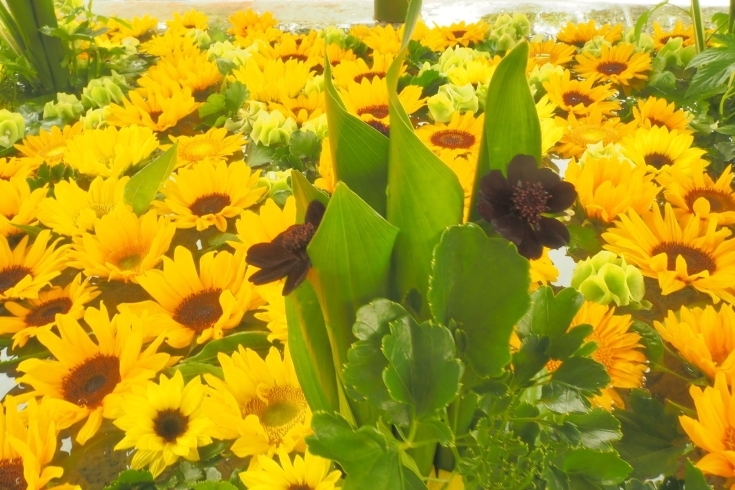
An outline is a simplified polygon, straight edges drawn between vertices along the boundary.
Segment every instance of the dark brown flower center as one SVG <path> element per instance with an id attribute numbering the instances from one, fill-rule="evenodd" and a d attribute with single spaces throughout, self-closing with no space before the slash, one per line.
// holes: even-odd
<path id="1" fill-rule="evenodd" d="M 690 36 L 689 36 L 685 34 L 678 34 L 676 35 L 671 35 L 663 36 L 660 40 L 661 43 L 665 45 L 671 39 L 681 38 L 684 41 L 688 40 Z"/>
<path id="2" fill-rule="evenodd" d="M 231 204 L 231 201 L 229 195 L 216 193 L 200 197 L 189 206 L 192 213 L 200 217 L 206 215 L 219 213 L 227 206 Z"/>
<path id="3" fill-rule="evenodd" d="M 694 203 L 700 198 L 704 198 L 710 203 L 710 212 L 716 212 L 735 211 L 735 204 L 729 192 L 714 189 L 694 189 L 685 196 L 685 200 L 690 210 L 693 210 Z"/>
<path id="4" fill-rule="evenodd" d="M 580 104 L 584 105 L 586 107 L 594 103 L 594 101 L 588 96 L 577 91 L 572 91 L 570 92 L 565 92 L 562 96 L 564 103 L 568 106 L 573 107 Z"/>
<path id="5" fill-rule="evenodd" d="M 269 438 L 269 444 L 279 444 L 282 439 L 291 428 L 300 423 L 304 422 L 308 406 L 303 393 L 300 389 L 292 386 L 276 386 L 268 391 L 264 400 L 258 397 L 254 398 L 244 409 L 244 415 L 256 414 Z"/>
<path id="6" fill-rule="evenodd" d="M 184 434 L 188 427 L 189 418 L 181 413 L 179 409 L 169 409 L 158 412 L 153 422 L 155 433 L 168 443 L 172 443 L 176 442 L 177 438 Z"/>
<path id="7" fill-rule="evenodd" d="M 431 137 L 431 141 L 434 145 L 451 149 L 469 149 L 475 144 L 476 140 L 475 136 L 468 132 L 451 129 L 436 132 Z"/>
<path id="8" fill-rule="evenodd" d="M 29 326 L 33 326 L 38 327 L 46 325 L 55 321 L 55 316 L 58 314 L 66 314 L 71 310 L 73 303 L 71 299 L 67 297 L 61 297 L 42 303 L 37 306 L 26 316 L 25 323 Z"/>
<path id="9" fill-rule="evenodd" d="M 217 288 L 204 290 L 189 296 L 183 300 L 176 310 L 173 317 L 175 321 L 199 333 L 210 327 L 216 323 L 223 313 L 219 300 L 222 290 Z"/>
<path id="10" fill-rule="evenodd" d="M 288 490 L 313 490 L 312 488 L 305 484 L 301 485 L 293 485 L 288 488 Z"/>
<path id="11" fill-rule="evenodd" d="M 24 490 L 28 488 L 27 480 L 25 480 L 24 473 L 23 463 L 21 458 L 0 459 L 0 489 L 7 490 Z"/>
<path id="12" fill-rule="evenodd" d="M 465 30 L 453 30 L 455 31 L 451 31 L 452 35 L 456 38 L 460 38 L 466 34 L 468 32 Z"/>
<path id="13" fill-rule="evenodd" d="M 364 73 L 358 75 L 354 77 L 354 81 L 357 83 L 361 83 L 362 80 L 367 78 L 368 80 L 372 80 L 375 76 L 382 78 L 386 76 L 386 72 L 376 71 L 372 71 Z"/>
<path id="14" fill-rule="evenodd" d="M 387 137 L 390 137 L 390 126 L 385 124 L 380 121 L 374 120 L 366 122 L 368 125 L 375 129 L 382 134 Z"/>
<path id="15" fill-rule="evenodd" d="M 281 244 L 290 251 L 295 253 L 304 252 L 310 241 L 316 232 L 316 228 L 310 223 L 306 223 L 302 224 L 292 225 L 283 232 L 280 236 Z"/>
<path id="16" fill-rule="evenodd" d="M 379 105 L 374 105 L 361 108 L 357 111 L 358 115 L 369 114 L 379 119 L 386 118 L 389 114 L 389 110 L 388 105 L 384 104 Z"/>
<path id="17" fill-rule="evenodd" d="M 615 61 L 607 61 L 599 64 L 597 68 L 598 72 L 608 76 L 613 75 L 618 75 L 624 72 L 628 67 L 627 63 Z"/>
<path id="18" fill-rule="evenodd" d="M 669 165 L 673 164 L 673 160 L 665 154 L 657 153 L 652 153 L 644 157 L 644 161 L 645 161 L 647 165 L 650 165 L 657 169 L 661 169 L 665 165 Z"/>
<path id="19" fill-rule="evenodd" d="M 648 119 L 652 126 L 665 127 L 667 126 L 665 122 L 652 117 L 648 116 Z"/>
<path id="20" fill-rule="evenodd" d="M 4 269 L 0 270 L 0 294 L 1 294 L 18 284 L 21 280 L 32 272 L 29 268 L 17 265 L 13 265 Z"/>
<path id="21" fill-rule="evenodd" d="M 121 380 L 120 371 L 120 359 L 115 356 L 101 354 L 88 359 L 81 364 L 72 369 L 71 373 L 62 380 L 62 390 L 64 399 L 79 406 L 94 408 L 100 405 L 105 397 L 112 392 Z"/>
<path id="22" fill-rule="evenodd" d="M 536 225 L 540 222 L 541 214 L 548 210 L 547 202 L 550 196 L 541 183 L 524 183 L 526 185 L 514 187 L 512 197 L 512 207 L 516 214 L 524 220 L 531 224 Z"/>
<path id="23" fill-rule="evenodd" d="M 672 271 L 676 271 L 676 260 L 678 256 L 682 256 L 686 262 L 687 268 L 687 272 L 690 276 L 705 271 L 712 273 L 716 270 L 716 263 L 710 255 L 703 251 L 685 244 L 673 242 L 663 242 L 654 247 L 651 253 L 652 258 L 661 253 L 666 253 L 667 257 L 667 270 Z"/>
<path id="24" fill-rule="evenodd" d="M 307 61 L 308 59 L 307 55 L 293 53 L 295 54 L 291 54 L 284 56 L 280 58 L 285 62 L 291 60 L 297 60 L 303 62 Z"/>

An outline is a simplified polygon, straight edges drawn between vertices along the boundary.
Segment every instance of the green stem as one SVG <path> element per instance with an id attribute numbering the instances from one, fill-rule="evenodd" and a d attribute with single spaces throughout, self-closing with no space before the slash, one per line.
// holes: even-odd
<path id="1" fill-rule="evenodd" d="M 375 20 L 380 22 L 403 23 L 405 20 L 408 8 L 408 0 L 374 0 L 374 16 Z"/>
<path id="2" fill-rule="evenodd" d="M 703 24 L 701 8 L 699 0 L 691 0 L 691 13 L 695 35 L 695 43 L 697 52 L 701 52 L 705 49 L 704 30 L 704 24 Z"/>
<path id="3" fill-rule="evenodd" d="M 728 32 L 732 35 L 735 28 L 735 0 L 730 0 L 729 13 L 729 17 Z"/>

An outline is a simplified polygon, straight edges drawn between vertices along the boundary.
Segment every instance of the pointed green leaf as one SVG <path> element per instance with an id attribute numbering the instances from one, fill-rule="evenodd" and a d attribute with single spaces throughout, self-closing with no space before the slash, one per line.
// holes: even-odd
<path id="1" fill-rule="evenodd" d="M 605 366 L 590 358 L 582 357 L 573 357 L 564 361 L 552 374 L 552 381 L 563 385 L 567 387 L 584 391 L 591 392 L 599 390 L 607 386 L 610 382 L 610 377 L 605 368 Z"/>
<path id="2" fill-rule="evenodd" d="M 570 422 L 580 431 L 580 439 L 581 445 L 594 450 L 607 451 L 612 448 L 612 443 L 621 439 L 622 435 L 619 421 L 608 411 L 600 408 L 596 408 L 587 413 L 577 414 L 570 414 L 567 419 Z"/>
<path id="3" fill-rule="evenodd" d="M 712 486 L 708 485 L 701 470 L 694 465 L 689 459 L 686 463 L 685 486 L 686 490 L 712 490 Z"/>
<path id="4" fill-rule="evenodd" d="M 247 332 L 241 332 L 229 335 L 221 339 L 211 341 L 206 344 L 198 354 L 184 359 L 180 363 L 198 362 L 205 363 L 215 362 L 220 352 L 230 354 L 238 350 L 240 346 L 247 348 L 266 354 L 271 346 L 271 343 L 267 340 L 268 333 L 263 331 L 251 331 Z"/>
<path id="5" fill-rule="evenodd" d="M 628 464 L 619 457 L 617 453 L 613 452 L 599 452 L 584 448 L 580 448 L 571 450 L 564 454 L 563 459 L 562 470 L 570 476 L 576 476 L 593 483 L 605 485 L 616 485 L 624 481 L 632 469 Z"/>
<path id="6" fill-rule="evenodd" d="M 518 254 L 514 246 L 506 240 L 498 238 L 488 238 L 479 226 L 472 224 L 450 227 L 443 235 L 434 253 L 429 301 L 434 319 L 439 323 L 447 326 L 452 319 L 467 338 L 466 349 L 461 355 L 480 376 L 499 376 L 511 359 L 509 341 L 514 326 L 528 308 L 529 302 L 528 288 L 530 283 L 529 262 Z"/>
<path id="7" fill-rule="evenodd" d="M 566 288 L 555 296 L 552 289 L 546 285 L 535 290 L 531 296 L 531 306 L 523 317 L 518 323 L 519 333 L 523 335 L 535 334 L 542 336 L 548 336 L 552 342 L 567 332 L 572 320 L 584 302 L 584 296 L 572 288 Z"/>
<path id="8" fill-rule="evenodd" d="M 311 184 L 301 172 L 297 170 L 291 170 L 291 184 L 297 208 L 296 219 L 296 223 L 303 223 L 306 211 L 310 202 L 317 200 L 326 206 L 329 201 L 329 197 L 324 193 Z"/>
<path id="9" fill-rule="evenodd" d="M 127 183 L 124 190 L 124 198 L 125 202 L 133 207 L 133 211 L 139 216 L 143 214 L 148 210 L 160 187 L 168 178 L 176 166 L 177 160 L 177 153 L 178 143 L 175 143 L 171 148 L 137 172 Z"/>

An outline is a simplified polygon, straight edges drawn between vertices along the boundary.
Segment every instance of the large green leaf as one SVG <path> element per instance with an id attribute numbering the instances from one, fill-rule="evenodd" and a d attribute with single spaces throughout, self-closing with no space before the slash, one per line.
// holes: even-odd
<path id="1" fill-rule="evenodd" d="M 306 211 L 310 202 L 317 200 L 326 206 L 330 198 L 324 193 L 311 184 L 301 172 L 297 170 L 291 170 L 291 185 L 293 190 L 293 194 L 296 202 L 297 213 L 296 214 L 296 223 L 303 223 L 305 218 Z"/>
<path id="2" fill-rule="evenodd" d="M 126 203 L 132 206 L 134 212 L 139 215 L 143 214 L 148 210 L 160 187 L 169 177 L 171 173 L 176 166 L 177 160 L 177 153 L 178 143 L 175 143 L 172 147 L 140 170 L 129 180 L 124 189 L 124 199 Z"/>
<path id="3" fill-rule="evenodd" d="M 694 465 L 689 459 L 686 463 L 685 486 L 686 490 L 712 490 L 712 486 L 708 485 L 701 470 Z"/>
<path id="4" fill-rule="evenodd" d="M 336 179 L 344 182 L 376 211 L 384 217 L 386 210 L 386 188 L 388 180 L 388 138 L 347 111 L 333 83 L 331 73 L 331 65 L 328 58 L 325 62 L 325 71 L 324 76 L 327 118 L 329 127 L 329 142 Z"/>
<path id="5" fill-rule="evenodd" d="M 523 335 L 535 334 L 542 336 L 548 336 L 553 342 L 566 333 L 574 317 L 584 302 L 584 296 L 572 288 L 566 288 L 555 296 L 552 289 L 547 286 L 542 286 L 531 294 L 531 306 L 523 317 L 518 323 L 519 333 Z"/>
<path id="6" fill-rule="evenodd" d="M 438 322 L 447 326 L 452 319 L 466 337 L 465 351 L 460 354 L 480 376 L 498 376 L 511 359 L 509 341 L 514 326 L 528 308 L 529 302 L 528 288 L 530 283 L 529 262 L 518 254 L 514 246 L 506 240 L 498 238 L 488 238 L 479 226 L 472 224 L 450 227 L 443 235 L 434 253 L 429 300 L 433 317 Z"/>
<path id="7" fill-rule="evenodd" d="M 211 363 L 217 360 L 217 355 L 221 352 L 226 354 L 230 354 L 238 350 L 240 346 L 267 354 L 271 344 L 267 339 L 268 333 L 263 331 L 249 331 L 247 332 L 241 332 L 229 335 L 221 339 L 210 341 L 196 355 L 183 359 L 181 363 L 199 362 L 206 363 Z"/>
<path id="8" fill-rule="evenodd" d="M 515 155 L 522 154 L 533 156 L 540 165 L 541 159 L 541 132 L 539 118 L 526 76 L 526 71 L 529 49 L 528 42 L 521 42 L 503 58 L 497 67 L 490 82 L 485 105 L 485 124 L 476 173 L 474 193 L 472 197 L 471 214 L 473 220 L 479 219 L 476 203 L 481 178 L 492 170 L 501 170 L 505 175 L 507 166 Z"/>
<path id="9" fill-rule="evenodd" d="M 569 475 L 579 477 L 590 482 L 603 485 L 616 485 L 624 481 L 630 472 L 632 468 L 614 452 L 599 452 L 584 448 L 569 450 L 563 457 L 562 470 Z"/>

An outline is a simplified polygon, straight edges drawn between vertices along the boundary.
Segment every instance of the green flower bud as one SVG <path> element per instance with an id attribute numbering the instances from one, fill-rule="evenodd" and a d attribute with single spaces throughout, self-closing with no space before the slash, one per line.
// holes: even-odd
<path id="1" fill-rule="evenodd" d="M 319 75 L 312 78 L 312 79 L 307 81 L 305 85 L 304 90 L 305 95 L 309 96 L 313 92 L 319 93 L 324 91 L 324 75 Z"/>
<path id="2" fill-rule="evenodd" d="M 330 26 L 320 32 L 320 36 L 324 38 L 325 42 L 327 45 L 335 43 L 344 48 L 347 35 L 344 30 L 334 26 Z"/>
<path id="3" fill-rule="evenodd" d="M 21 114 L 11 112 L 3 108 L 0 112 L 0 147 L 9 148 L 16 142 L 22 139 L 25 135 L 25 120 Z"/>
<path id="4" fill-rule="evenodd" d="M 324 139 L 327 135 L 328 131 L 327 118 L 326 114 L 322 114 L 316 118 L 307 121 L 302 125 L 302 129 L 313 132 L 320 140 Z"/>
<path id="5" fill-rule="evenodd" d="M 510 34 L 506 33 L 498 38 L 496 46 L 497 51 L 509 51 L 515 47 L 517 41 Z"/>
<path id="6" fill-rule="evenodd" d="M 107 106 L 101 108 L 88 110 L 84 117 L 79 118 L 85 129 L 100 129 L 107 126 L 106 117 L 108 110 Z"/>
<path id="7" fill-rule="evenodd" d="M 185 35 L 190 38 L 194 38 L 197 45 L 200 49 L 204 50 L 208 49 L 210 45 L 212 40 L 207 31 L 202 30 L 198 29 L 189 29 Z"/>
<path id="8" fill-rule="evenodd" d="M 601 57 L 602 45 L 609 47 L 613 45 L 602 36 L 596 36 L 590 40 L 586 42 L 582 49 L 582 52 L 588 52 L 597 57 Z"/>
<path id="9" fill-rule="evenodd" d="M 613 302 L 618 306 L 641 306 L 645 292 L 645 287 L 642 273 L 636 267 L 626 264 L 625 260 L 608 251 L 602 251 L 594 256 L 579 262 L 573 273 L 571 285 L 582 293 L 587 300 L 603 304 L 609 304 Z"/>
<path id="10" fill-rule="evenodd" d="M 211 45 L 208 51 L 208 56 L 209 60 L 223 59 L 229 61 L 237 66 L 243 66 L 250 57 L 255 45 L 245 49 L 236 47 L 229 41 L 218 42 Z"/>
<path id="11" fill-rule="evenodd" d="M 266 146 L 285 144 L 289 142 L 291 134 L 298 129 L 297 123 L 291 118 L 287 118 L 279 111 L 274 111 L 270 113 L 266 111 L 260 111 L 254 125 L 250 136 L 255 143 L 260 143 Z"/>
<path id="12" fill-rule="evenodd" d="M 436 95 L 429 97 L 427 104 L 428 109 L 431 117 L 434 121 L 447 123 L 450 122 L 455 111 L 454 105 L 451 98 L 440 90 Z"/>
<path id="13" fill-rule="evenodd" d="M 49 119 L 58 118 L 66 123 L 76 121 L 84 111 L 84 107 L 81 101 L 73 94 L 57 93 L 57 102 L 49 102 L 44 106 L 43 119 Z"/>
<path id="14" fill-rule="evenodd" d="M 283 171 L 270 171 L 262 174 L 258 181 L 258 187 L 268 187 L 268 197 L 275 199 L 276 194 L 286 192 L 291 193 L 291 189 L 289 185 L 290 174 L 291 170 L 287 170 Z"/>
<path id="15" fill-rule="evenodd" d="M 124 93 L 120 86 L 127 87 L 126 81 L 121 75 L 115 74 L 115 76 L 102 77 L 91 81 L 88 84 L 83 90 L 82 95 L 82 102 L 85 107 L 92 108 L 98 108 L 107 106 L 113 103 L 121 104 L 124 97 Z"/>
<path id="16" fill-rule="evenodd" d="M 475 50 L 456 45 L 455 47 L 446 49 L 439 57 L 433 68 L 444 74 L 452 68 L 459 67 L 463 67 L 474 59 L 475 55 Z"/>
<path id="17" fill-rule="evenodd" d="M 267 110 L 267 104 L 249 99 L 238 111 L 236 120 L 231 123 L 231 127 L 235 127 L 236 124 L 240 124 L 239 132 L 245 133 L 249 133 L 253 130 L 253 125 L 257 119 L 260 112 Z"/>
<path id="18" fill-rule="evenodd" d="M 624 41 L 631 44 L 635 44 L 637 51 L 642 51 L 649 52 L 653 51 L 654 47 L 654 42 L 653 37 L 648 34 L 642 31 L 638 40 L 636 43 L 635 36 L 635 28 L 630 26 L 626 31 L 623 37 Z"/>
<path id="19" fill-rule="evenodd" d="M 477 112 L 479 105 L 478 97 L 476 96 L 474 87 L 469 83 L 461 87 L 454 84 L 448 83 L 439 88 L 439 93 L 444 93 L 451 99 L 455 109 L 461 112 Z"/>

